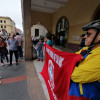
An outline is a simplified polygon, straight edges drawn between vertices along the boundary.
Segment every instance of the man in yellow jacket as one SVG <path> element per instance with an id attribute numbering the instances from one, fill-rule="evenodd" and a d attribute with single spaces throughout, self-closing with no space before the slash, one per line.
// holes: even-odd
<path id="1" fill-rule="evenodd" d="M 71 76 L 71 82 L 70 86 L 69 95 L 73 95 L 75 96 L 82 97 L 82 96 L 88 99 L 85 100 L 100 100 L 100 20 L 95 20 L 97 21 L 94 21 L 84 26 L 83 29 L 84 31 L 88 31 L 87 32 L 85 36 L 86 40 L 85 38 L 85 46 L 88 46 L 86 47 L 85 47 L 81 50 L 78 52 L 76 53 L 78 54 L 82 54 L 82 55 L 84 58 L 84 60 L 78 63 L 75 68 Z M 84 100 L 86 99 L 82 99 L 80 100 Z"/>

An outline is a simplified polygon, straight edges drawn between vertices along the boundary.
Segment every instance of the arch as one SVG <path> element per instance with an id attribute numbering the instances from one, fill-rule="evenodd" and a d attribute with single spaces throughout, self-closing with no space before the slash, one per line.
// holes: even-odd
<path id="1" fill-rule="evenodd" d="M 41 36 L 45 37 L 46 33 L 48 32 L 46 28 L 42 25 L 39 23 L 37 24 L 32 26 L 31 29 L 31 37 L 35 37 L 39 38 Z"/>
<path id="2" fill-rule="evenodd" d="M 68 35 L 69 28 L 69 24 L 67 18 L 64 16 L 60 17 L 60 18 L 57 23 L 56 26 L 56 34 L 57 40 L 57 44 L 58 46 L 60 42 L 58 41 L 61 39 L 59 39 L 61 35 L 64 37 L 64 46 L 66 46 Z"/>
<path id="3" fill-rule="evenodd" d="M 62 32 L 64 28 L 65 29 L 67 30 L 67 34 L 69 29 L 69 24 L 67 18 L 64 16 L 63 16 L 61 17 L 60 18 L 57 23 L 56 26 L 56 30 L 56 34 L 60 32 L 61 30 Z M 65 21 L 65 26 L 60 26 L 58 27 L 61 29 L 57 29 L 60 22 L 60 25 L 63 24 L 63 18 Z M 57 33 L 58 30 L 60 31 L 58 32 Z M 62 23 L 61 24 L 61 22 L 62 22 Z M 66 34 L 65 33 L 65 35 L 66 35 Z"/>
<path id="4" fill-rule="evenodd" d="M 95 10 L 91 19 L 91 21 L 96 20 L 98 20 L 99 19 L 100 21 L 100 3 Z"/>

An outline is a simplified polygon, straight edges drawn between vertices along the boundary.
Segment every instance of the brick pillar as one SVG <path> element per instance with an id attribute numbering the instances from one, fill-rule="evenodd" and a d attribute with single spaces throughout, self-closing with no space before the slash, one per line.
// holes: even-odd
<path id="1" fill-rule="evenodd" d="M 24 45 L 25 49 L 25 60 L 32 60 L 32 56 L 31 43 L 31 0 L 22 0 L 22 9 L 23 17 L 23 21 L 24 35 L 24 39 L 25 47 Z"/>

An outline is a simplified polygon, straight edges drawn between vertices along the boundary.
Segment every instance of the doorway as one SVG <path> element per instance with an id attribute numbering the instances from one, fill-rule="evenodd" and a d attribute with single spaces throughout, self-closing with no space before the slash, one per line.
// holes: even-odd
<path id="1" fill-rule="evenodd" d="M 57 23 L 56 28 L 56 42 L 55 43 L 56 45 L 60 45 L 60 37 L 63 37 L 62 46 L 65 47 L 66 47 L 67 43 L 68 33 L 68 25 L 69 27 L 68 23 L 67 18 L 64 16 L 60 18 Z"/>

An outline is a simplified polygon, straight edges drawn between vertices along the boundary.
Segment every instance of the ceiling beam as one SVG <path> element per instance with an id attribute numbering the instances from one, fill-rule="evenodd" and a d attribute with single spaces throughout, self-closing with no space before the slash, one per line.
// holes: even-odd
<path id="1" fill-rule="evenodd" d="M 46 9 L 36 8 L 32 8 L 34 7 L 30 8 L 35 11 L 44 12 L 48 13 L 52 13 L 56 11 L 52 10 Z"/>
<path id="2" fill-rule="evenodd" d="M 30 4 L 34 7 L 36 7 L 48 9 L 53 10 L 57 10 L 57 8 L 49 7 L 45 5 L 43 6 L 44 5 L 39 5 L 31 3 L 33 4 Z"/>
<path id="3" fill-rule="evenodd" d="M 59 4 L 64 5 L 65 5 L 66 2 L 62 1 L 60 1 L 54 0 L 56 1 L 52 0 L 44 0 L 47 1 Z"/>

